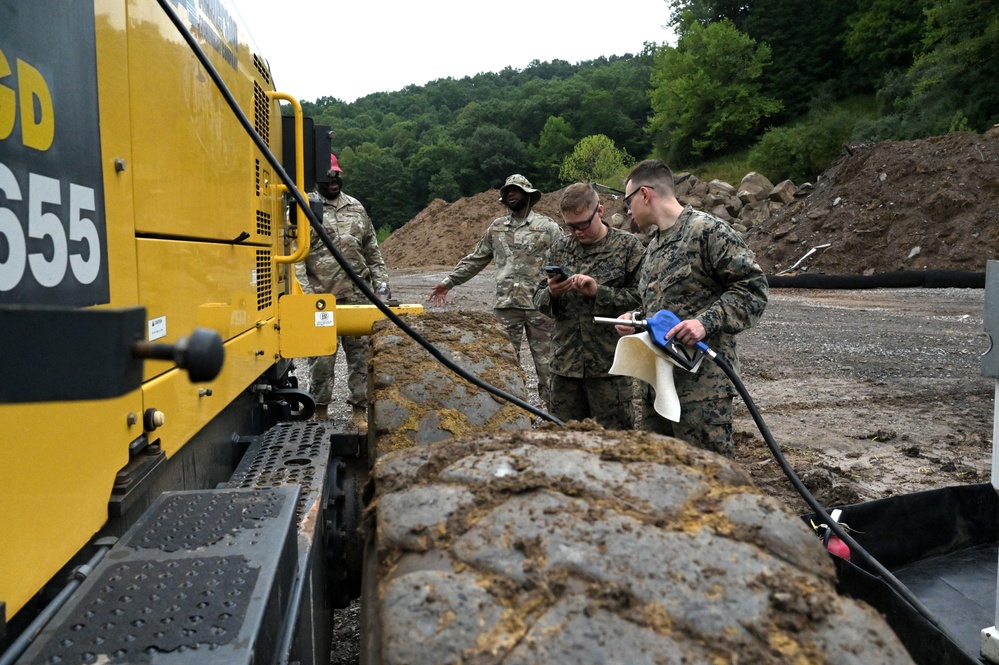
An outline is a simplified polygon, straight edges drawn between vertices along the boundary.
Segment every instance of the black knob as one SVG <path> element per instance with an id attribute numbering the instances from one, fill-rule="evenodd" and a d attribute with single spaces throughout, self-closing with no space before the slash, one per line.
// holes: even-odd
<path id="1" fill-rule="evenodd" d="M 144 341 L 136 342 L 132 349 L 134 357 L 173 361 L 178 367 L 186 370 L 191 381 L 196 383 L 210 381 L 217 377 L 223 365 L 225 352 L 222 339 L 216 331 L 205 328 L 195 328 L 189 337 L 180 338 L 176 344 L 155 344 Z"/>

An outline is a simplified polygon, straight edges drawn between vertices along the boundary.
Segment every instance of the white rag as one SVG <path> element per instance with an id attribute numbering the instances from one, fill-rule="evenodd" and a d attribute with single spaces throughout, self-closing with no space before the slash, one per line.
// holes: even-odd
<path id="1" fill-rule="evenodd" d="M 681 410 L 673 379 L 674 361 L 660 349 L 655 346 L 651 340 L 648 331 L 621 337 L 616 346 L 614 360 L 609 374 L 630 376 L 641 380 L 653 386 L 656 392 L 654 407 L 657 413 L 674 422 L 678 422 Z M 697 371 L 700 363 L 692 370 Z"/>

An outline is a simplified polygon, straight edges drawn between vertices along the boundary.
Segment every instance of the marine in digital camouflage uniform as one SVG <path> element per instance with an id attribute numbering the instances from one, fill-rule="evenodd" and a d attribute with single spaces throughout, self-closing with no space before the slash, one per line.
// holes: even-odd
<path id="1" fill-rule="evenodd" d="M 549 401 L 549 391 L 552 320 L 538 312 L 533 302 L 534 289 L 543 273 L 545 256 L 554 241 L 563 234 L 557 223 L 550 218 L 531 211 L 542 195 L 524 176 L 516 174 L 509 177 L 500 190 L 501 200 L 512 212 L 494 220 L 472 252 L 461 259 L 457 266 L 434 289 L 427 299 L 434 305 L 444 305 L 449 289 L 468 281 L 494 260 L 496 265 L 496 285 L 494 311 L 503 323 L 519 360 L 520 348 L 525 332 L 537 372 L 539 397 L 547 405 Z"/>
<path id="2" fill-rule="evenodd" d="M 672 171 L 659 160 L 647 160 L 636 167 L 627 178 L 625 203 L 640 229 L 658 227 L 645 253 L 639 286 L 644 312 L 649 316 L 663 309 L 672 310 L 681 320 L 672 334 L 675 339 L 689 346 L 701 340 L 729 362 L 736 372 L 740 371 L 735 335 L 755 324 L 764 311 L 768 298 L 767 280 L 754 255 L 739 234 L 717 217 L 681 205 L 674 196 Z M 726 375 L 714 362 L 705 357 L 698 372 L 674 371 L 674 379 L 681 406 L 680 422 L 673 423 L 654 412 L 652 387 L 645 388 L 642 403 L 642 426 L 730 456 L 734 454 L 732 434 L 732 398 L 737 393 Z"/>
<path id="3" fill-rule="evenodd" d="M 639 272 L 645 247 L 635 235 L 608 226 L 602 219 L 603 210 L 596 192 L 589 184 L 577 183 L 566 188 L 559 205 L 569 234 L 556 240 L 549 253 L 545 264 L 561 266 L 570 276 L 566 279 L 550 278 L 540 281 L 534 295 L 534 302 L 540 312 L 554 319 L 551 368 L 551 413 L 563 421 L 592 418 L 607 429 L 631 429 L 634 425 L 632 400 L 633 386 L 631 377 L 609 374 L 619 336 L 612 326 L 593 323 L 593 316 L 613 318 L 623 311 L 641 307 L 641 299 L 638 292 Z"/>
<path id="4" fill-rule="evenodd" d="M 387 294 L 389 290 L 387 269 L 379 247 L 373 225 L 363 205 L 356 199 L 342 192 L 342 172 L 335 158 L 331 156 L 330 183 L 319 183 L 309 199 L 322 201 L 323 223 L 335 246 L 353 270 L 376 292 Z M 305 260 L 296 266 L 296 273 L 304 291 L 308 293 L 329 293 L 336 297 L 337 304 L 369 304 L 368 300 L 326 248 L 317 233 L 311 235 L 310 250 Z M 360 427 L 366 427 L 367 385 L 369 347 L 367 337 L 340 336 L 337 345 L 344 350 L 348 371 L 348 401 L 352 406 L 352 420 Z M 310 359 L 311 385 L 317 404 L 317 418 L 324 418 L 331 400 L 334 381 L 335 354 Z"/>

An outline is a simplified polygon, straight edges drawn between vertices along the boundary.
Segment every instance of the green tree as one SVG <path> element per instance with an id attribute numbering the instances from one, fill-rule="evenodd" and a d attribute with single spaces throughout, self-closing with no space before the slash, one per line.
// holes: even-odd
<path id="1" fill-rule="evenodd" d="M 927 9 L 922 49 L 909 69 L 902 75 L 887 78 L 884 87 L 878 93 L 882 118 L 857 134 L 860 138 L 891 139 L 912 139 L 960 130 L 984 131 L 999 121 L 999 93 L 993 79 L 999 68 L 999 16 L 995 0 L 931 0 Z"/>
<path id="2" fill-rule="evenodd" d="M 630 159 L 626 152 L 617 148 L 613 141 L 605 135 L 599 134 L 585 137 L 576 145 L 572 153 L 564 160 L 560 172 L 560 176 L 565 183 L 577 181 L 590 182 L 606 181 L 623 171 L 630 163 Z"/>
<path id="3" fill-rule="evenodd" d="M 746 145 L 759 127 L 762 119 L 781 110 L 780 101 L 761 94 L 759 80 L 764 68 L 770 63 L 770 49 L 737 30 L 731 21 L 723 20 L 706 26 L 694 23 L 680 36 L 676 48 L 664 46 L 657 55 L 652 74 L 651 102 L 653 115 L 649 123 L 649 131 L 657 140 L 657 148 L 663 158 L 670 163 L 683 163 L 695 158 L 716 155 L 727 149 Z"/>
<path id="4" fill-rule="evenodd" d="M 843 41 L 848 17 L 856 13 L 861 2 L 857 0 L 670 0 L 671 23 L 681 36 L 695 25 L 702 27 L 728 20 L 739 30 L 760 44 L 768 44 L 776 58 L 759 79 L 762 94 L 782 101 L 783 113 L 773 115 L 773 119 L 782 122 L 807 112 L 816 96 L 837 99 L 873 91 L 880 73 L 870 68 L 859 68 L 843 49 Z M 863 4 L 868 5 L 872 2 L 889 0 L 864 0 Z"/>
<path id="5" fill-rule="evenodd" d="M 438 194 L 432 193 L 431 179 L 443 169 L 447 169 L 458 190 L 459 198 L 461 194 L 460 184 L 456 179 L 455 174 L 469 169 L 471 165 L 464 149 L 457 142 L 445 137 L 438 137 L 434 142 L 421 146 L 417 152 L 411 156 L 407 163 L 407 167 L 414 194 L 419 201 L 426 203 L 437 197 L 446 198 Z"/>
<path id="6" fill-rule="evenodd" d="M 759 43 L 766 43 L 776 57 L 759 78 L 762 93 L 781 101 L 784 113 L 776 118 L 781 121 L 798 117 L 810 109 L 814 98 L 823 95 L 836 99 L 874 91 L 879 76 L 855 66 L 842 48 L 847 18 L 856 12 L 859 0 L 754 0 L 741 30 Z"/>
<path id="7" fill-rule="evenodd" d="M 450 169 L 446 168 L 440 168 L 442 169 L 431 177 L 429 183 L 429 197 L 431 200 L 440 198 L 451 203 L 461 197 L 461 191 Z"/>
<path id="8" fill-rule="evenodd" d="M 550 116 L 547 121 L 539 137 L 537 145 L 529 147 L 529 156 L 536 172 L 541 174 L 536 185 L 544 190 L 555 189 L 559 182 L 559 173 L 562 163 L 569 154 L 571 154 L 576 143 L 571 126 L 561 116 Z"/>
<path id="9" fill-rule="evenodd" d="M 512 173 L 524 173 L 529 165 L 526 148 L 517 136 L 511 131 L 492 124 L 487 124 L 478 127 L 464 145 L 471 168 L 466 173 L 468 177 L 462 184 L 466 194 L 479 192 L 496 186 Z M 530 178 L 534 173 L 526 174 Z"/>
<path id="10" fill-rule="evenodd" d="M 308 103 L 309 115 L 320 125 L 329 125 L 336 134 L 332 147 L 347 169 L 347 191 L 358 196 L 377 215 L 377 225 L 405 221 L 438 195 L 453 195 L 452 180 L 462 195 L 471 195 L 501 184 L 510 173 L 522 173 L 546 190 L 558 185 L 560 165 L 582 135 L 603 133 L 634 157 L 645 157 L 650 151 L 643 123 L 651 111 L 647 88 L 656 46 L 647 44 L 640 55 L 611 56 L 574 64 L 563 61 L 533 62 L 524 69 L 507 68 L 460 79 L 441 79 L 422 86 L 412 85 L 398 91 L 373 93 L 348 104 L 329 96 Z M 392 196 L 385 196 L 385 179 L 389 177 Z M 546 130 L 551 118 L 561 119 Z M 400 179 L 398 169 L 401 162 L 404 173 Z"/>
<path id="11" fill-rule="evenodd" d="M 879 79 L 890 70 L 907 69 L 920 49 L 925 23 L 924 12 L 929 0 L 872 0 L 858 11 L 847 18 L 847 30 L 844 35 L 844 48 L 847 54 L 874 78 Z"/>
<path id="12" fill-rule="evenodd" d="M 344 172 L 344 191 L 360 200 L 365 207 L 375 227 L 393 229 L 399 228 L 418 213 L 421 206 L 414 205 L 405 168 L 402 162 L 388 151 L 372 143 L 364 143 L 356 149 L 346 148 L 339 159 Z"/>

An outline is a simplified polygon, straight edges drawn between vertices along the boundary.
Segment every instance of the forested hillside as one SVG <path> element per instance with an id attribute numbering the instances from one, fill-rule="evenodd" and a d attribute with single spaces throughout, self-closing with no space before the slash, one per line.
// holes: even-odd
<path id="1" fill-rule="evenodd" d="M 762 172 L 775 182 L 786 178 L 812 180 L 842 153 L 842 145 L 861 141 L 922 138 L 958 130 L 983 132 L 999 121 L 999 90 L 992 81 L 999 68 L 999 11 L 994 0 L 670 0 L 663 2 L 663 15 L 630 18 L 671 24 L 679 38 L 675 45 L 648 44 L 642 53 L 617 55 L 581 63 L 535 61 L 523 70 L 508 69 L 459 79 L 443 79 L 393 92 L 372 94 L 348 104 L 335 98 L 335 78 L 330 81 L 330 96 L 302 103 L 306 114 L 335 131 L 334 148 L 345 170 L 346 190 L 366 204 L 377 227 L 387 232 L 400 227 L 436 198 L 450 201 L 498 187 L 509 173 L 521 172 L 546 192 L 576 180 L 591 180 L 620 188 L 620 178 L 635 161 L 651 156 L 663 157 L 677 170 L 694 170 L 705 162 L 737 153 L 747 169 Z M 626 20 L 624 13 L 606 20 Z"/>

